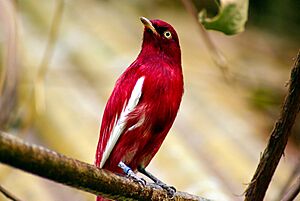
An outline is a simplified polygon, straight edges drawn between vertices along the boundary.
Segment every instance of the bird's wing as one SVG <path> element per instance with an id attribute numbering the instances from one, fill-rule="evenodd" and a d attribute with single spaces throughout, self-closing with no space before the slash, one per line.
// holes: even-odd
<path id="1" fill-rule="evenodd" d="M 102 125 L 101 130 L 96 159 L 96 165 L 102 168 L 109 157 L 113 149 L 122 133 L 123 133 L 126 126 L 128 114 L 133 111 L 139 102 L 140 98 L 142 94 L 142 89 L 145 77 L 140 77 L 136 82 L 131 92 L 124 92 L 120 94 L 125 94 L 125 97 L 122 97 L 122 95 L 119 98 L 118 92 L 113 92 L 112 96 L 107 104 L 111 106 L 106 108 L 105 110 L 109 110 L 111 109 L 116 111 L 117 108 L 113 108 L 111 104 L 115 101 L 119 101 L 123 99 L 122 109 L 118 112 L 115 113 L 113 118 L 111 118 L 111 121 L 108 125 L 103 118 L 102 123 L 107 125 L 105 129 L 105 125 Z M 112 115 L 110 111 L 104 111 L 111 114 L 106 115 L 112 117 L 113 113 Z M 116 107 L 121 104 L 116 103 Z M 104 119 L 106 116 L 104 113 Z M 118 89 L 121 90 L 123 89 Z M 127 93 L 127 98 L 126 96 Z"/>

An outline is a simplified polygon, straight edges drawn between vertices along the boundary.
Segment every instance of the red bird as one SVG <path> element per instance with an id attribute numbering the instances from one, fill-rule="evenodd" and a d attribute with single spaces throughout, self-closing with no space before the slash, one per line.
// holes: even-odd
<path id="1" fill-rule="evenodd" d="M 169 24 L 161 20 L 149 20 L 143 16 L 140 19 L 144 25 L 144 30 L 142 48 L 137 58 L 125 71 L 117 81 L 104 111 L 100 132 L 100 136 L 97 148 L 95 166 L 120 174 L 126 175 L 139 182 L 145 182 L 135 174 L 138 171 L 144 174 L 154 181 L 155 183 L 168 191 L 175 193 L 175 189 L 165 184 L 146 171 L 145 169 L 159 149 L 174 121 L 179 108 L 183 93 L 183 77 L 181 63 L 181 54 L 178 36 L 173 27 Z M 107 199 L 97 197 L 98 201 Z"/>

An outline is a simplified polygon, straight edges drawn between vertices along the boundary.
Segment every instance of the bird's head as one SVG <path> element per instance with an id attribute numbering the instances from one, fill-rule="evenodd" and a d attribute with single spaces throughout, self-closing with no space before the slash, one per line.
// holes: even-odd
<path id="1" fill-rule="evenodd" d="M 150 20 L 144 17 L 139 18 L 144 25 L 144 31 L 142 48 L 142 52 L 146 53 L 147 54 L 160 54 L 166 57 L 168 57 L 175 60 L 179 59 L 180 62 L 181 56 L 179 41 L 177 34 L 174 28 L 169 24 L 161 20 L 156 19 L 154 20 Z"/>

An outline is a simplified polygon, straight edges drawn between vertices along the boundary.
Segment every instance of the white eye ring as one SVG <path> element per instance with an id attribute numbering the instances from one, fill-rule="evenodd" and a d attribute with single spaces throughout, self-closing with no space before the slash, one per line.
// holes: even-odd
<path id="1" fill-rule="evenodd" d="M 165 31 L 163 34 L 165 38 L 169 39 L 172 38 L 172 35 L 170 31 Z"/>

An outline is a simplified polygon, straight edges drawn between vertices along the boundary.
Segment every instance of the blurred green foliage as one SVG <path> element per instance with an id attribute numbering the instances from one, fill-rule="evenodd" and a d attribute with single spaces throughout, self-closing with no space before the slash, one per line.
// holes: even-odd
<path id="1" fill-rule="evenodd" d="M 300 39 L 300 0 L 284 0 L 286 1 L 278 0 L 250 0 L 249 3 L 248 16 L 248 20 L 247 24 L 253 26 L 258 27 L 270 33 L 295 40 Z M 207 12 L 207 16 L 211 18 L 218 14 L 218 5 L 220 4 L 220 0 L 206 0 L 202 1 L 198 0 L 193 0 L 199 11 L 205 9 Z M 300 45 L 300 41 L 296 44 Z"/>
<path id="2" fill-rule="evenodd" d="M 220 0 L 219 9 L 219 11 L 217 15 L 212 18 L 208 18 L 205 9 L 200 12 L 199 15 L 199 21 L 203 24 L 206 29 L 211 30 L 216 30 L 228 35 L 232 35 L 240 33 L 244 31 L 244 27 L 248 17 L 248 0 L 230 0 L 232 1 L 224 0 Z"/>
<path id="3" fill-rule="evenodd" d="M 273 88 L 264 86 L 260 86 L 259 88 L 256 88 L 252 90 L 252 94 L 250 100 L 251 100 L 251 104 L 257 109 L 266 112 L 271 112 L 272 110 L 272 114 L 276 114 L 279 110 L 280 108 L 278 107 L 281 103 L 284 96 L 281 92 L 280 94 L 281 91 L 274 90 Z"/>
<path id="4" fill-rule="evenodd" d="M 273 34 L 278 35 L 283 37 L 287 37 L 293 40 L 293 38 L 299 41 L 295 44 L 300 46 L 300 11 L 300 0 L 263 0 L 265 1 L 259 0 L 253 0 L 249 2 L 249 24 L 257 26 L 262 29 L 270 32 Z"/>

